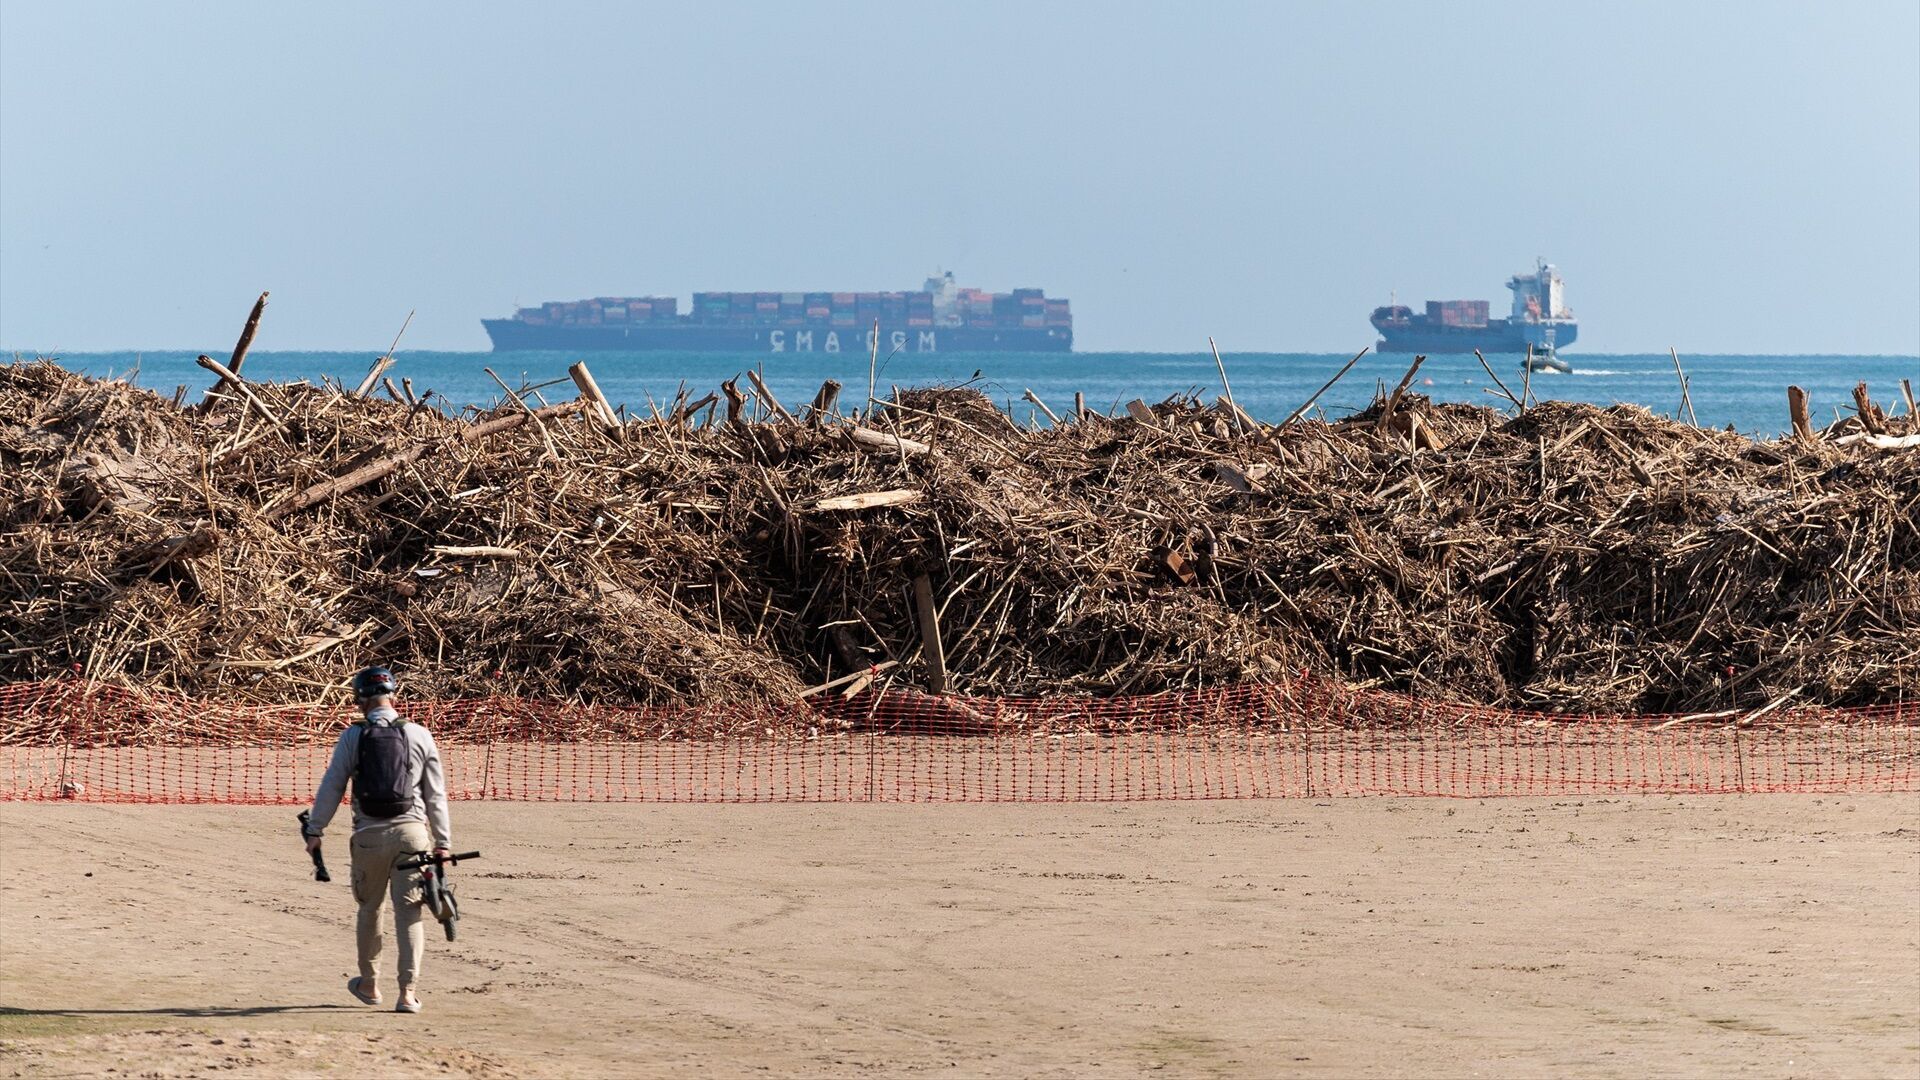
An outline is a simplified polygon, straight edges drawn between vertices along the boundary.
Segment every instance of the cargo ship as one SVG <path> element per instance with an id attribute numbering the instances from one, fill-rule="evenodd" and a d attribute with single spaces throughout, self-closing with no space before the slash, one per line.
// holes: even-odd
<path id="1" fill-rule="evenodd" d="M 1513 293 L 1510 316 L 1490 319 L 1490 303 L 1484 300 L 1427 301 L 1424 314 L 1414 312 L 1410 307 L 1392 304 L 1374 309 L 1370 321 L 1382 337 L 1376 347 L 1379 352 L 1458 353 L 1479 352 L 1524 354 L 1531 349 L 1549 351 L 1572 344 L 1577 336 L 1577 322 L 1565 304 L 1563 279 L 1554 265 L 1537 260 L 1534 273 L 1514 275 L 1506 285 Z"/>
<path id="2" fill-rule="evenodd" d="M 676 297 L 601 297 L 518 309 L 512 317 L 482 320 L 495 351 L 526 350 L 697 351 L 779 353 L 866 353 L 877 345 L 880 353 L 987 352 L 1063 352 L 1072 349 L 1072 321 L 1069 302 L 1028 287 L 1001 294 L 956 285 L 952 272 L 935 273 L 918 292 L 694 292 L 691 312 L 680 313 Z"/>

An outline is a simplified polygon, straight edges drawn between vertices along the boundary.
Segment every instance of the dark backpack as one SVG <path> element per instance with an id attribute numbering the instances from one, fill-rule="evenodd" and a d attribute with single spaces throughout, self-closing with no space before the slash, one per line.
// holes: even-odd
<path id="1" fill-rule="evenodd" d="M 360 736 L 353 782 L 355 805 L 364 816 L 377 819 L 397 817 L 411 807 L 413 796 L 408 784 L 410 749 L 403 722 L 376 724 L 369 722 L 363 726 Z"/>

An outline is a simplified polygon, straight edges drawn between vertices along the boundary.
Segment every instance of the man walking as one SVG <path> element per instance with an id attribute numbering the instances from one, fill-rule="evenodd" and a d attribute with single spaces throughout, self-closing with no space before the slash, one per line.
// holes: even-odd
<path id="1" fill-rule="evenodd" d="M 378 961 L 383 947 L 378 918 L 390 892 L 393 904 L 398 957 L 398 1012 L 419 1013 L 416 985 L 424 949 L 423 897 L 415 874 L 394 867 L 399 860 L 431 850 L 436 857 L 451 854 L 450 820 L 441 761 L 434 739 L 424 727 L 404 721 L 392 704 L 398 685 L 390 669 L 377 665 L 357 673 L 351 682 L 357 704 L 364 717 L 341 734 L 315 797 L 305 833 L 308 850 L 319 850 L 324 831 L 352 780 L 353 834 L 350 842 L 352 892 L 358 904 L 357 941 L 359 975 L 348 982 L 348 991 L 364 1004 L 380 1005 Z"/>

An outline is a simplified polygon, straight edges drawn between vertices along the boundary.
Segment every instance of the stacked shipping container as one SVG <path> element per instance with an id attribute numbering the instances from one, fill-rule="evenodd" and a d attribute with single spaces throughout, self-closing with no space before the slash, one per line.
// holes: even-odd
<path id="1" fill-rule="evenodd" d="M 680 316 L 677 297 L 604 297 L 572 302 L 548 302 L 538 307 L 518 309 L 517 320 L 538 326 L 591 326 L 670 322 L 709 326 L 763 326 L 857 328 L 878 321 L 884 326 L 927 328 L 942 324 L 988 329 L 1071 327 L 1072 318 L 1068 300 L 1046 298 L 1040 289 L 1023 288 L 999 294 L 977 289 L 958 289 L 943 316 L 933 292 L 696 292 L 688 315 Z M 1484 301 L 1429 302 L 1429 316 L 1452 325 L 1485 325 L 1488 304 Z"/>
<path id="2" fill-rule="evenodd" d="M 639 297 L 621 298 L 604 297 L 588 300 L 565 302 L 548 302 L 536 308 L 518 309 L 516 318 L 533 325 L 551 326 L 650 323 L 673 321 L 678 318 L 677 297 Z"/>
<path id="3" fill-rule="evenodd" d="M 1487 327 L 1490 313 L 1490 302 L 1483 300 L 1426 301 L 1426 313 L 1428 321 L 1440 325 L 1467 328 Z"/>

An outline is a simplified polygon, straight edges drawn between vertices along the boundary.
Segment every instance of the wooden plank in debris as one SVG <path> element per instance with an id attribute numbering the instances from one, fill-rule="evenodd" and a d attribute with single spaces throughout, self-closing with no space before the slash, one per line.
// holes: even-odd
<path id="1" fill-rule="evenodd" d="M 134 549 L 128 556 L 128 562 L 146 562 L 153 570 L 175 560 L 196 558 L 212 552 L 218 544 L 220 534 L 213 527 L 202 527 L 187 533 L 166 538 Z"/>
<path id="2" fill-rule="evenodd" d="M 1198 576 L 1187 558 L 1178 551 L 1163 548 L 1157 552 L 1161 566 L 1183 585 L 1193 585 Z"/>
<path id="3" fill-rule="evenodd" d="M 1806 390 L 1796 385 L 1789 385 L 1786 391 L 1789 408 L 1791 425 L 1796 439 L 1810 444 L 1815 441 L 1815 435 L 1812 427 Z"/>
<path id="4" fill-rule="evenodd" d="M 1211 466 L 1216 477 L 1222 482 L 1238 491 L 1249 492 L 1261 490 L 1258 482 L 1273 471 L 1273 465 L 1265 462 L 1254 463 L 1243 466 L 1223 460 L 1216 460 Z"/>
<path id="5" fill-rule="evenodd" d="M 902 456 L 912 456 L 931 453 L 931 447 L 927 444 L 892 434 L 861 427 L 853 427 L 846 430 L 847 437 L 857 444 L 870 449 L 895 451 Z"/>
<path id="6" fill-rule="evenodd" d="M 362 399 L 366 398 L 382 377 L 396 362 L 391 356 L 383 355 L 374 360 L 360 384 L 356 387 L 351 396 Z"/>
<path id="7" fill-rule="evenodd" d="M 1415 413 L 1406 413 L 1406 419 L 1409 426 L 1407 435 L 1415 447 L 1428 450 L 1440 450 L 1446 445 L 1445 439 L 1432 429 L 1425 417 Z"/>
<path id="8" fill-rule="evenodd" d="M 1886 434 L 1885 414 L 1870 398 L 1867 384 L 1863 381 L 1856 384 L 1852 392 L 1860 422 L 1865 430 L 1871 434 Z"/>
<path id="9" fill-rule="evenodd" d="M 429 547 L 429 553 L 443 556 L 456 557 L 483 557 L 518 558 L 521 554 L 519 549 L 507 547 L 487 545 L 437 545 Z"/>
<path id="10" fill-rule="evenodd" d="M 894 489 L 823 498 L 802 509 L 816 511 L 848 511 L 909 504 L 921 501 L 925 493 L 916 489 Z"/>
<path id="11" fill-rule="evenodd" d="M 1029 388 L 1024 388 L 1023 398 L 1045 415 L 1053 426 L 1059 426 L 1061 422 L 1058 416 Z"/>
<path id="12" fill-rule="evenodd" d="M 1856 432 L 1837 437 L 1833 440 L 1836 445 L 1848 446 L 1860 444 L 1879 449 L 1911 449 L 1920 448 L 1920 434 L 1898 436 L 1866 432 Z"/>
<path id="13" fill-rule="evenodd" d="M 1376 429 L 1386 430 L 1393 421 L 1407 390 L 1426 358 L 1424 354 L 1415 355 L 1413 362 L 1389 396 L 1376 422 Z"/>
<path id="14" fill-rule="evenodd" d="M 916 613 L 922 642 L 922 651 L 928 665 L 927 691 L 935 695 L 944 695 L 947 688 L 947 676 L 945 660 L 938 624 L 937 612 L 928 575 L 920 574 L 914 578 L 913 587 Z"/>
<path id="15" fill-rule="evenodd" d="M 838 398 L 843 385 L 835 379 L 826 379 L 809 406 L 808 424 L 817 427 L 823 422 L 823 417 L 836 414 Z"/>
<path id="16" fill-rule="evenodd" d="M 600 423 L 607 428 L 620 427 L 619 419 L 611 404 L 599 387 L 585 362 L 581 361 L 568 366 L 568 373 Z"/>
<path id="17" fill-rule="evenodd" d="M 1159 426 L 1159 419 L 1152 411 L 1143 400 L 1136 398 L 1126 403 L 1125 407 L 1130 416 L 1144 424 Z"/>
<path id="18" fill-rule="evenodd" d="M 757 371 L 750 369 L 745 373 L 756 393 L 772 412 L 786 424 L 797 424 L 797 420 L 770 391 Z"/>
<path id="19" fill-rule="evenodd" d="M 727 412 L 726 427 L 737 428 L 744 426 L 745 422 L 744 408 L 746 400 L 745 395 L 737 387 L 738 376 L 721 382 L 720 387 L 726 399 Z"/>
<path id="20" fill-rule="evenodd" d="M 269 660 L 217 660 L 206 665 L 210 669 L 235 668 L 244 669 L 262 669 L 268 672 L 279 672 L 337 646 L 357 639 L 375 624 L 367 622 L 356 627 L 339 631 L 333 634 L 312 636 L 303 640 L 301 650 L 293 655 Z"/>
<path id="21" fill-rule="evenodd" d="M 814 696 L 824 692 L 852 684 L 863 688 L 874 676 L 897 666 L 897 661 L 887 660 L 860 669 L 853 673 L 830 680 L 802 691 L 798 696 L 802 699 Z"/>
<path id="22" fill-rule="evenodd" d="M 1223 396 L 1216 398 L 1214 409 L 1233 422 L 1242 433 L 1262 431 L 1262 427 L 1255 418 L 1235 402 Z"/>

